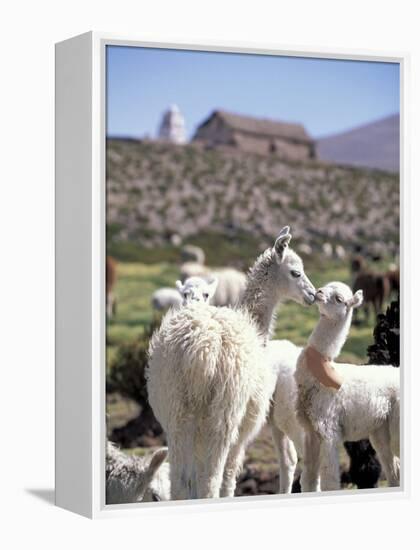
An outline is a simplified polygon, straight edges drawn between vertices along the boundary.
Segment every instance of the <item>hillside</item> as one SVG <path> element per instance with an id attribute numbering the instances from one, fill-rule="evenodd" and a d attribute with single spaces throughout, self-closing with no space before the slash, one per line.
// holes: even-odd
<path id="1" fill-rule="evenodd" d="M 219 243 L 253 247 L 249 257 L 255 257 L 255 247 L 267 247 L 281 226 L 291 224 L 295 240 L 318 246 L 323 241 L 339 242 L 350 247 L 357 243 L 374 244 L 393 255 L 398 244 L 399 206 L 399 185 L 397 176 L 382 171 L 347 168 L 319 163 L 288 163 L 275 158 L 218 150 L 206 150 L 193 145 L 177 146 L 147 141 L 109 139 L 107 146 L 107 210 L 108 246 L 112 253 L 134 260 L 133 249 L 149 248 L 148 256 L 152 257 L 157 248 L 167 246 L 175 234 L 188 241 L 200 243 L 204 236 L 212 249 L 217 249 Z"/>
<path id="2" fill-rule="evenodd" d="M 359 127 L 343 133 L 326 137 L 317 141 L 317 151 L 319 159 L 342 164 L 375 168 L 397 172 L 399 171 L 399 125 L 400 119 L 398 113 L 370 124 Z"/>

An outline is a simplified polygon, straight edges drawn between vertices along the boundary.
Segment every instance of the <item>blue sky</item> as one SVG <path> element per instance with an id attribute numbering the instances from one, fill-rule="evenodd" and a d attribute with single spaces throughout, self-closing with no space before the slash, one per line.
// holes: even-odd
<path id="1" fill-rule="evenodd" d="M 339 132 L 399 112 L 399 64 L 233 54 L 109 46 L 107 50 L 107 134 L 111 136 L 155 137 L 163 111 L 171 104 L 176 103 L 185 117 L 189 138 L 197 127 L 215 108 L 248 115 L 302 123 L 314 138 Z"/>

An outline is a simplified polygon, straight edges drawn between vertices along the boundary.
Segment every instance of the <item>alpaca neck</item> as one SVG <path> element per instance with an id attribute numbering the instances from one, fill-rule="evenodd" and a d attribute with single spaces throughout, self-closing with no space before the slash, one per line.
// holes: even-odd
<path id="1" fill-rule="evenodd" d="M 260 335 L 266 342 L 272 334 L 276 316 L 276 309 L 282 298 L 275 280 L 274 273 L 276 266 L 271 250 L 267 250 L 259 257 L 248 275 L 248 279 L 245 291 L 240 305 L 247 310 L 252 317 L 257 326 L 258 331 Z"/>
<path id="2" fill-rule="evenodd" d="M 351 325 L 352 313 L 351 309 L 343 320 L 331 320 L 324 316 L 321 316 L 308 341 L 308 345 L 314 347 L 321 355 L 333 361 L 339 354 L 347 338 Z"/>

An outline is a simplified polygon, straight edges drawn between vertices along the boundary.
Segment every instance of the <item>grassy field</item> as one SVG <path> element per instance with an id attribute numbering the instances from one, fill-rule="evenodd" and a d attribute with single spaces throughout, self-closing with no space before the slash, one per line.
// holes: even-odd
<path id="1" fill-rule="evenodd" d="M 116 349 L 119 345 L 133 341 L 142 329 L 152 321 L 153 313 L 150 302 L 151 295 L 157 289 L 164 286 L 174 286 L 174 282 L 179 276 L 178 267 L 174 264 L 161 263 L 157 264 L 125 263 L 118 263 L 118 279 L 116 293 L 118 303 L 116 316 L 108 323 L 107 336 L 108 365 L 112 360 Z M 278 316 L 275 335 L 276 338 L 288 339 L 297 344 L 304 345 L 318 317 L 318 313 L 316 307 L 305 307 L 292 303 L 282 305 Z M 372 314 L 369 325 L 364 324 L 352 327 L 350 335 L 339 360 L 363 363 L 366 359 L 366 348 L 372 341 L 372 334 L 374 318 Z M 349 282 L 349 271 L 343 262 L 327 261 L 321 266 L 308 267 L 306 270 L 314 285 L 319 286 L 333 280 Z"/>

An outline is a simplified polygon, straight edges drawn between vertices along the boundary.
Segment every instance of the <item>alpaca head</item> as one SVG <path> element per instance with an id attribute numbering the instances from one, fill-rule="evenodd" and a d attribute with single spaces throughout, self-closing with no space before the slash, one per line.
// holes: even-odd
<path id="1" fill-rule="evenodd" d="M 348 314 L 352 312 L 353 309 L 361 306 L 363 302 L 363 294 L 362 290 L 358 290 L 354 295 L 349 286 L 340 282 L 332 282 L 317 290 L 315 298 L 320 314 L 330 320 L 337 321 L 347 318 Z"/>
<path id="2" fill-rule="evenodd" d="M 315 295 L 315 289 L 305 273 L 303 263 L 301 259 L 294 251 L 289 248 L 289 244 L 292 237 L 290 229 L 287 225 L 281 231 L 274 244 L 272 251 L 272 255 L 276 261 L 273 264 L 275 283 L 284 300 L 289 299 L 301 304 L 305 304 L 309 305 L 314 303 Z"/>
<path id="3" fill-rule="evenodd" d="M 213 277 L 209 282 L 199 277 L 190 277 L 182 284 L 180 280 L 176 281 L 176 286 L 182 297 L 184 306 L 189 303 L 198 302 L 209 303 L 216 290 L 218 282 L 217 278 Z"/>
<path id="4" fill-rule="evenodd" d="M 155 483 L 158 472 L 168 455 L 168 448 L 161 448 L 154 452 L 150 458 L 132 456 L 128 456 L 120 450 L 111 442 L 107 442 L 106 463 L 106 500 L 107 504 L 114 504 L 141 501 L 149 501 L 167 499 L 164 488 Z M 165 471 L 162 476 L 165 477 L 166 473 Z"/>

